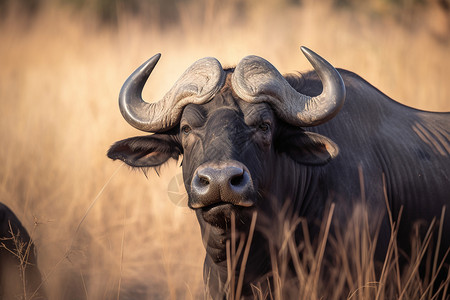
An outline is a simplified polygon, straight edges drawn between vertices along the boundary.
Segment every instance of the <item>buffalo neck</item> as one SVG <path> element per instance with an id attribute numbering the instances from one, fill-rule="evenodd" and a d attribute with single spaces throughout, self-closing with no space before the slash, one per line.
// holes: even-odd
<path id="1" fill-rule="evenodd" d="M 243 293 L 251 293 L 250 285 L 257 282 L 264 283 L 265 275 L 272 271 L 271 262 L 271 256 L 279 251 L 285 237 L 282 233 L 286 220 L 291 220 L 293 225 L 300 218 L 308 216 L 308 221 L 318 217 L 322 212 L 323 207 L 318 199 L 327 199 L 319 195 L 320 188 L 319 167 L 301 165 L 293 161 L 289 156 L 281 154 L 278 161 L 271 165 L 271 169 L 263 184 L 270 189 L 260 189 L 261 199 L 258 199 L 256 210 L 257 214 L 256 228 L 254 232 L 249 254 L 245 266 Z M 237 283 L 242 264 L 242 250 L 234 271 L 230 273 L 230 263 L 227 259 L 232 251 L 231 228 L 222 228 L 213 226 L 204 222 L 197 211 L 197 215 L 202 232 L 203 242 L 206 249 L 206 255 L 204 269 L 204 281 L 209 287 L 211 293 L 223 290 L 223 286 L 230 282 L 230 274 L 233 274 Z M 247 227 L 251 222 L 251 218 L 248 214 L 237 222 L 243 227 L 237 230 L 234 249 L 239 249 L 240 237 L 243 237 L 243 245 L 247 244 L 248 231 Z M 303 234 L 295 233 L 297 243 Z M 271 177 L 270 174 L 282 174 L 281 176 Z M 227 242 L 229 247 L 227 254 Z"/>

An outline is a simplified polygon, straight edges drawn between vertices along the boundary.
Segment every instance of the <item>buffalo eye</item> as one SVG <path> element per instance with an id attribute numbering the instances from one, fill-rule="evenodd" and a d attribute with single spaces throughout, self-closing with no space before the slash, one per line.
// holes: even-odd
<path id="1" fill-rule="evenodd" d="M 264 123 L 262 123 L 258 126 L 259 130 L 265 133 L 269 131 L 270 129 L 270 124 L 266 123 L 265 121 Z"/>
<path id="2" fill-rule="evenodd" d="M 187 125 L 183 125 L 185 126 L 182 126 L 181 130 L 183 134 L 188 135 L 191 131 L 191 127 Z"/>

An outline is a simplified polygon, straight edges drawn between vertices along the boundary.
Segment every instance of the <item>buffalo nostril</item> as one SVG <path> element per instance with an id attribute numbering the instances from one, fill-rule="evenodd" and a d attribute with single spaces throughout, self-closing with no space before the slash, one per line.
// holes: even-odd
<path id="1" fill-rule="evenodd" d="M 230 180 L 230 184 L 233 186 L 238 186 L 242 184 L 244 180 L 244 174 L 239 174 L 241 175 L 236 175 L 231 178 Z"/>
<path id="2" fill-rule="evenodd" d="M 210 183 L 208 178 L 203 176 L 199 176 L 199 182 L 198 180 L 199 185 L 204 186 L 210 185 L 208 184 Z"/>

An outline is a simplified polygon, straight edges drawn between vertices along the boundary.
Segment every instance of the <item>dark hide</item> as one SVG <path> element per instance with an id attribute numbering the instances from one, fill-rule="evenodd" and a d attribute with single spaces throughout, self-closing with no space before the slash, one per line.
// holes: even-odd
<path id="1" fill-rule="evenodd" d="M 37 266 L 37 262 L 34 245 L 27 232 L 13 212 L 5 205 L 0 202 L 0 299 L 46 299 L 43 287 L 41 287 L 41 276 Z"/>
<path id="2" fill-rule="evenodd" d="M 450 114 L 419 111 L 402 105 L 390 99 L 357 75 L 344 70 L 339 71 L 345 83 L 347 94 L 345 104 L 336 117 L 322 125 L 309 128 L 297 128 L 280 120 L 268 104 L 247 104 L 235 95 L 228 81 L 212 101 L 202 105 L 186 105 L 179 126 L 169 132 L 134 138 L 118 142 L 109 149 L 108 156 L 113 159 L 121 159 L 131 166 L 142 167 L 153 167 L 183 154 L 183 173 L 186 189 L 192 202 L 191 183 L 196 169 L 201 165 L 232 161 L 245 165 L 251 175 L 254 193 L 250 195 L 255 204 L 251 207 L 240 207 L 229 204 L 195 209 L 206 246 L 205 279 L 213 298 L 221 298 L 225 292 L 222 288 L 227 279 L 226 242 L 230 239 L 231 225 L 235 223 L 237 235 L 247 235 L 254 210 L 258 213 L 256 227 L 244 278 L 243 294 L 251 294 L 251 285 L 265 279 L 263 275 L 271 271 L 270 249 L 280 235 L 276 222 L 282 211 L 285 218 L 303 218 L 307 220 L 312 240 L 318 237 L 318 227 L 331 202 L 335 202 L 334 221 L 344 227 L 354 208 L 364 204 L 370 212 L 370 228 L 375 233 L 379 226 L 377 255 L 382 261 L 389 241 L 391 227 L 386 212 L 386 201 L 395 221 L 402 206 L 403 209 L 398 236 L 399 247 L 407 254 L 409 250 L 410 235 L 414 222 L 422 221 L 425 229 L 434 217 L 439 219 L 443 205 L 450 206 Z M 303 76 L 286 76 L 291 85 L 303 94 L 314 96 L 321 93 L 321 83 L 313 71 Z M 444 222 L 442 249 L 448 249 L 450 241 L 450 216 Z M 303 241 L 301 228 L 294 233 L 298 242 Z"/>

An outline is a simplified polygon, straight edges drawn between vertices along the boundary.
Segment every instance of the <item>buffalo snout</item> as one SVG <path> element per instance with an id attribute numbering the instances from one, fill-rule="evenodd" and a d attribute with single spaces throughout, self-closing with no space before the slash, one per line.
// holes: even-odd
<path id="1" fill-rule="evenodd" d="M 254 191 L 253 183 L 249 170 L 242 164 L 235 161 L 230 162 L 216 163 L 206 163 L 198 167 L 194 174 L 191 184 L 191 193 L 190 206 L 193 208 L 205 208 L 211 206 L 223 204 L 230 204 L 247 207 L 253 206 L 254 202 L 252 198 Z"/>

